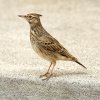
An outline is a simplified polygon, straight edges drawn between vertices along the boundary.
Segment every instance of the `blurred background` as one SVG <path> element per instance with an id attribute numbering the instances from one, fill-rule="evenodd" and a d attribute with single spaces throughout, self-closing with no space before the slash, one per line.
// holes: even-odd
<path id="1" fill-rule="evenodd" d="M 57 39 L 58 39 L 61 44 L 80 60 L 88 69 L 89 70 L 85 71 L 78 65 L 74 63 L 70 62 L 61 62 L 63 61 L 58 62 L 55 68 L 55 73 L 58 74 L 58 80 L 62 80 L 63 78 L 68 81 L 73 82 L 73 81 L 77 82 L 81 81 L 82 84 L 86 83 L 88 84 L 92 84 L 92 86 L 97 83 L 100 83 L 100 77 L 99 73 L 100 69 L 100 0 L 0 0 L 0 76 L 2 81 L 0 83 L 2 88 L 2 84 L 3 85 L 6 86 L 6 89 L 10 90 L 8 85 L 7 84 L 8 80 L 5 81 L 5 77 L 20 79 L 33 80 L 35 81 L 39 79 L 39 75 L 46 71 L 48 68 L 49 63 L 46 61 L 42 59 L 35 53 L 33 51 L 30 44 L 29 32 L 29 26 L 27 22 L 23 19 L 19 18 L 18 15 L 32 13 L 37 13 L 43 15 L 41 18 L 41 21 L 45 29 L 52 35 Z M 92 100 L 94 97 L 98 99 L 95 100 L 100 100 L 98 95 L 93 97 L 91 93 L 91 89 L 89 87 L 90 91 L 89 92 L 85 91 L 86 93 L 90 93 L 88 96 L 88 98 Z M 77 74 L 72 76 L 67 77 L 68 72 L 69 73 L 88 73 L 87 75 L 83 75 L 77 76 Z M 10 98 L 6 92 L 6 96 L 4 98 L 5 92 L 2 95 L 2 89 L 0 91 L 2 99 L 6 98 L 6 100 L 8 100 L 8 97 Z M 87 97 L 86 95 L 80 95 L 80 99 L 82 97 L 81 96 L 86 99 Z M 59 99 L 59 98 L 56 100 L 61 100 L 66 100 L 67 97 L 64 99 L 62 97 Z M 14 99 L 9 99 L 10 100 L 18 100 L 20 99 L 16 99 L 12 96 L 10 97 Z M 72 95 L 70 100 L 76 100 Z M 22 97 L 23 98 L 21 100 L 28 100 Z M 88 83 L 88 80 L 90 80 L 90 83 Z M 16 88 L 15 90 L 13 86 L 14 91 L 16 91 Z M 34 100 L 32 99 L 27 99 L 30 100 Z M 64 92 L 62 89 L 62 93 Z M 39 100 L 41 99 L 37 99 L 35 100 Z M 84 81 L 81 80 L 83 79 Z M 99 86 L 98 89 L 100 88 Z"/>
<path id="2" fill-rule="evenodd" d="M 74 55 L 90 69 L 100 69 L 99 64 L 100 66 L 100 57 L 99 53 L 100 49 L 99 43 L 100 45 L 100 38 L 99 40 L 100 34 L 100 27 L 99 29 L 100 23 L 100 6 L 99 8 L 100 1 L 98 0 L 47 0 L 19 0 L 15 1 L 11 0 L 5 1 L 7 0 L 0 0 L 0 58 L 1 66 L 5 65 L 2 67 L 0 69 L 5 69 L 9 68 L 5 66 L 12 65 L 17 66 L 17 69 L 21 68 L 23 68 L 19 66 L 23 66 L 25 68 L 27 68 L 23 65 L 25 65 L 29 67 L 28 65 L 34 66 L 33 63 L 37 61 L 38 57 L 33 51 L 30 45 L 29 34 L 29 26 L 27 22 L 25 20 L 18 17 L 19 14 L 37 13 L 42 14 L 41 21 L 46 30 L 57 39 L 61 42 L 62 46 L 63 45 Z M 77 68 L 76 66 L 78 65 L 74 64 L 75 67 L 67 67 L 70 68 Z M 68 61 L 68 66 L 72 66 L 70 64 Z M 16 67 L 11 67 L 15 70 Z M 67 66 L 66 62 L 63 62 L 65 66 L 65 63 Z M 45 66 L 44 63 L 43 66 Z M 42 59 L 41 60 L 43 63 Z"/>

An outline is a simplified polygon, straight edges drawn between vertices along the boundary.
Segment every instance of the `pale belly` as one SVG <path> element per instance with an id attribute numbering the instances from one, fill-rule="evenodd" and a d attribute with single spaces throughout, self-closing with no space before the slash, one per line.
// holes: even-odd
<path id="1" fill-rule="evenodd" d="M 35 41 L 31 41 L 31 44 L 34 51 L 41 57 L 46 60 L 51 61 L 52 61 L 56 60 L 54 61 L 59 60 L 66 60 L 66 58 L 65 57 L 60 55 L 57 53 L 49 52 L 43 48 L 39 48 L 41 47 L 37 45 Z"/>
<path id="2" fill-rule="evenodd" d="M 38 46 L 34 43 L 35 44 L 31 43 L 33 50 L 41 57 L 46 60 L 51 61 L 52 61 L 52 56 L 49 55 L 51 54 L 45 54 L 44 51 L 40 50 L 40 48 L 38 48 Z"/>

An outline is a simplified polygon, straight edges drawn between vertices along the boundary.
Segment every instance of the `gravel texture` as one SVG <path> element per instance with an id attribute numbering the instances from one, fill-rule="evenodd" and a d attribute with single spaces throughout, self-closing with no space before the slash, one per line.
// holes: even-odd
<path id="1" fill-rule="evenodd" d="M 100 0 L 0 0 L 0 100 L 100 100 Z M 50 63 L 40 58 L 32 49 L 30 44 L 29 35 L 29 26 L 27 22 L 23 19 L 20 18 L 16 15 L 29 13 L 32 12 L 42 14 L 41 21 L 48 32 L 56 38 L 66 48 L 82 62 L 87 68 L 87 71 L 80 66 L 72 62 L 58 61 L 54 71 L 54 77 L 47 81 L 42 81 L 39 76 L 47 71 L 49 64 Z"/>

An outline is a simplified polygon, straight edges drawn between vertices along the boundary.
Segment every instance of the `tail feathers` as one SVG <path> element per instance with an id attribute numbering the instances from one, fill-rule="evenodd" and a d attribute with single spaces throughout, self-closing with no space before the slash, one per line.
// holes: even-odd
<path id="1" fill-rule="evenodd" d="M 75 62 L 77 63 L 86 69 L 88 69 L 86 67 L 77 60 Z"/>
<path id="2" fill-rule="evenodd" d="M 77 60 L 77 58 L 73 57 L 72 60 L 74 61 L 86 69 L 87 69 L 84 65 Z"/>

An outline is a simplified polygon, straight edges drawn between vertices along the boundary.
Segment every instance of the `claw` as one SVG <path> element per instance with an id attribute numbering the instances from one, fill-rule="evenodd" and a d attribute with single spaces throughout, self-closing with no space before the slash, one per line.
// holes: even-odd
<path id="1" fill-rule="evenodd" d="M 40 78 L 45 77 L 46 77 L 51 73 L 48 72 L 42 75 L 40 75 Z"/>
<path id="2" fill-rule="evenodd" d="M 42 81 L 47 80 L 49 80 L 52 76 L 54 74 L 48 74 L 48 76 L 46 76 L 46 77 L 42 79 Z"/>
<path id="3" fill-rule="evenodd" d="M 41 80 L 49 80 L 50 78 L 53 74 L 48 72 L 42 75 L 40 75 L 40 78 L 44 77 L 46 77 Z"/>

